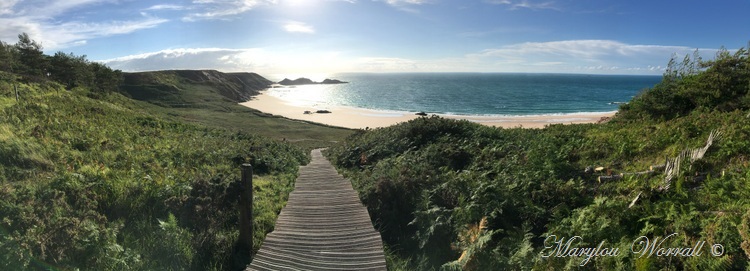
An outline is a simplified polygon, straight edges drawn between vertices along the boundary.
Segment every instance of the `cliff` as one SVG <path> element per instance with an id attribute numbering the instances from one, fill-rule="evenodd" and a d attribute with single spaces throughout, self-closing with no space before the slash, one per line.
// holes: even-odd
<path id="1" fill-rule="evenodd" d="M 214 70 L 169 70 L 165 71 L 140 72 L 136 73 L 123 73 L 124 80 L 120 90 L 127 95 L 139 100 L 156 101 L 167 101 L 180 103 L 201 102 L 190 97 L 204 96 L 210 93 L 215 93 L 228 100 L 235 102 L 247 101 L 253 96 L 259 94 L 260 90 L 267 88 L 273 82 L 257 74 L 245 72 L 239 73 L 225 73 Z"/>

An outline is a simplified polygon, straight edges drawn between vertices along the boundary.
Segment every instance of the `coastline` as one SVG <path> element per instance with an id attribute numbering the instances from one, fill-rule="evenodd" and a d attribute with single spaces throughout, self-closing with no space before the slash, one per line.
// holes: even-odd
<path id="1" fill-rule="evenodd" d="M 304 114 L 305 111 L 315 111 L 323 108 L 316 108 L 293 105 L 279 98 L 269 95 L 262 91 L 259 95 L 253 96 L 251 100 L 239 104 L 244 106 L 258 110 L 265 113 L 282 116 L 287 118 L 301 120 L 354 129 L 376 128 L 385 127 L 415 119 L 420 117 L 411 112 L 404 112 L 377 110 L 340 106 L 324 108 L 332 113 L 322 113 Z M 595 123 L 604 117 L 612 117 L 617 112 L 603 112 L 601 113 L 581 113 L 521 116 L 485 116 L 434 114 L 445 118 L 466 120 L 489 126 L 508 128 L 542 128 L 547 125 L 554 124 L 568 124 Z"/>

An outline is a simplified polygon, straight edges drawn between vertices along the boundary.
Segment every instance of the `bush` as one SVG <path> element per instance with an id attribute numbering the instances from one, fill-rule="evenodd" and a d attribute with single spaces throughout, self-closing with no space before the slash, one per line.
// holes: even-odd
<path id="1" fill-rule="evenodd" d="M 670 64 L 662 82 L 640 94 L 629 103 L 622 106 L 619 114 L 621 119 L 630 120 L 636 120 L 645 118 L 667 120 L 686 115 L 694 110 L 706 109 L 727 112 L 750 109 L 750 52 L 745 48 L 741 48 L 732 55 L 725 49 L 718 51 L 714 59 L 709 61 L 702 60 L 696 53 L 691 59 L 688 55 L 680 65 L 673 58 Z"/>
<path id="2" fill-rule="evenodd" d="M 628 252 L 630 244 L 641 235 L 654 237 L 677 231 L 681 235 L 670 245 L 679 245 L 697 240 L 711 240 L 739 248 L 742 240 L 732 225 L 737 225 L 750 203 L 745 200 L 750 190 L 738 186 L 745 178 L 735 175 L 696 181 L 692 178 L 696 171 L 714 175 L 729 171 L 747 172 L 747 159 L 750 149 L 737 149 L 739 142 L 750 142 L 750 137 L 744 127 L 750 123 L 742 111 L 722 112 L 696 110 L 667 122 L 613 122 L 601 125 L 554 125 L 541 129 L 500 129 L 436 117 L 418 119 L 394 126 L 356 133 L 330 149 L 327 155 L 353 182 L 390 251 L 389 265 L 431 270 L 579 269 L 610 269 L 629 270 L 641 268 L 679 269 L 688 267 L 700 269 L 726 268 L 735 269 L 749 264 L 739 249 L 728 250 L 725 258 L 638 258 L 624 252 L 620 257 L 602 257 L 580 268 L 581 258 L 541 258 L 545 236 L 552 235 L 570 237 L 580 234 L 586 241 L 581 246 L 596 246 L 600 241 Z M 585 167 L 604 166 L 613 173 L 643 171 L 688 148 L 703 146 L 710 130 L 718 129 L 726 133 L 699 162 L 693 163 L 688 173 L 678 178 L 667 192 L 656 189 L 663 183 L 663 174 L 629 176 L 620 181 L 599 183 L 596 176 L 608 174 L 585 172 Z M 721 216 L 716 216 L 715 210 L 721 210 Z M 633 208 L 633 199 L 640 194 Z"/>

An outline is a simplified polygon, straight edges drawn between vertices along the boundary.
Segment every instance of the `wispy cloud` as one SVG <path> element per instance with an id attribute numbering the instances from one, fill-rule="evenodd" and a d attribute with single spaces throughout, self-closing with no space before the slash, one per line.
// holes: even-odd
<path id="1" fill-rule="evenodd" d="M 315 29 L 311 26 L 301 22 L 291 21 L 293 22 L 286 23 L 284 26 L 284 30 L 288 32 L 295 33 L 306 33 L 310 34 L 315 33 Z"/>
<path id="2" fill-rule="evenodd" d="M 59 33 L 59 38 L 55 43 L 63 45 L 67 43 L 88 38 L 92 38 L 132 33 L 136 31 L 155 27 L 169 20 L 166 19 L 151 17 L 147 17 L 140 20 L 122 21 L 94 22 L 90 23 L 84 22 L 71 22 L 65 23 L 48 28 L 52 32 Z"/>
<path id="3" fill-rule="evenodd" d="M 460 37 L 469 38 L 478 38 L 502 34 L 525 33 L 539 32 L 543 30 L 537 28 L 529 26 L 525 26 L 511 27 L 510 26 L 504 27 L 495 27 L 491 29 L 487 30 L 469 31 L 463 32 L 456 34 Z"/>
<path id="4" fill-rule="evenodd" d="M 143 10 L 151 11 L 154 10 L 184 10 L 189 8 L 187 7 L 182 5 L 164 4 L 157 4 L 159 5 L 154 5 Z"/>
<path id="5" fill-rule="evenodd" d="M 528 71 L 533 70 L 549 72 L 604 72 L 615 73 L 620 72 L 624 73 L 633 72 L 659 72 L 673 54 L 683 55 L 692 53 L 696 48 L 681 46 L 649 45 L 630 44 L 609 40 L 569 40 L 567 41 L 537 42 L 530 42 L 510 45 L 497 48 L 487 49 L 477 53 L 467 55 L 466 58 L 485 63 L 495 63 L 497 67 L 508 66 L 519 71 Z M 699 51 L 706 55 L 713 55 L 717 50 L 704 48 Z M 540 70 L 540 66 L 547 68 Z"/>
<path id="6" fill-rule="evenodd" d="M 88 39 L 131 33 L 136 31 L 155 27 L 169 20 L 140 14 L 140 18 L 125 20 L 98 20 L 94 21 L 83 18 L 72 20 L 64 18 L 68 12 L 94 5 L 102 5 L 111 3 L 111 0 L 48 0 L 29 2 L 17 1 L 3 2 L 0 6 L 0 39 L 11 43 L 19 33 L 28 33 L 32 39 L 42 43 L 47 50 L 53 50 L 86 44 Z"/>
<path id="7" fill-rule="evenodd" d="M 402 58 L 378 57 L 364 57 L 356 59 L 352 68 L 356 71 L 419 71 L 421 68 L 418 61 Z"/>
<path id="8" fill-rule="evenodd" d="M 590 61 L 595 60 L 603 56 L 635 57 L 645 54 L 662 54 L 666 52 L 672 53 L 686 50 L 690 51 L 691 48 L 680 46 L 646 45 L 633 45 L 611 40 L 571 40 L 567 41 L 537 42 L 530 42 L 505 46 L 500 48 L 484 50 L 480 55 L 485 56 L 507 57 L 528 56 L 542 56 L 546 57 L 551 56 L 568 57 L 581 60 Z"/>
<path id="9" fill-rule="evenodd" d="M 262 63 L 253 63 L 252 57 L 247 57 L 254 55 L 262 56 L 260 49 L 236 49 L 214 48 L 181 48 L 177 49 L 171 49 L 148 53 L 127 56 L 99 61 L 108 65 L 113 68 L 128 71 L 142 71 L 172 69 L 215 69 L 227 71 L 235 71 L 253 67 L 262 66 Z"/>
<path id="10" fill-rule="evenodd" d="M 236 71 L 251 71 L 269 74 L 278 73 L 301 72 L 330 72 L 341 71 L 343 67 L 337 52 L 321 52 L 315 55 L 295 52 L 301 50 L 291 50 L 282 52 L 275 48 L 268 49 L 262 48 L 229 49 L 225 48 L 177 48 L 148 53 L 127 56 L 99 61 L 108 65 L 113 68 L 128 71 L 141 71 L 175 69 L 212 69 L 229 72 Z"/>
<path id="11" fill-rule="evenodd" d="M 424 4 L 430 2 L 427 0 L 385 0 L 385 2 L 391 5 L 399 5 L 410 4 L 415 5 Z"/>
<path id="12" fill-rule="evenodd" d="M 182 18 L 185 21 L 192 21 L 209 20 L 226 19 L 232 16 L 244 13 L 263 4 L 272 4 L 278 2 L 275 0 L 194 0 L 193 3 L 194 4 L 193 8 L 201 11 L 188 14 Z"/>
<path id="13" fill-rule="evenodd" d="M 519 0 L 487 0 L 484 2 L 499 5 L 506 5 L 512 10 L 524 9 L 539 10 L 545 9 L 550 10 L 562 10 L 554 1 L 545 1 Z"/>
<path id="14" fill-rule="evenodd" d="M 298 48 L 258 48 L 236 49 L 214 48 L 191 48 L 173 49 L 106 60 L 101 61 L 114 68 L 129 71 L 176 69 L 215 69 L 225 71 L 253 71 L 262 73 L 315 72 L 467 72 L 539 72 L 562 73 L 642 74 L 661 74 L 670 57 L 676 53 L 682 55 L 691 53 L 696 49 L 682 46 L 648 45 L 631 44 L 608 40 L 571 40 L 569 41 L 533 42 L 514 44 L 458 56 L 434 59 L 417 59 L 383 56 L 352 56 L 346 57 L 336 52 L 312 54 Z M 700 49 L 701 55 L 708 60 L 717 50 L 715 49 Z"/>
<path id="15" fill-rule="evenodd" d="M 5 25 L 0 31 L 0 36 L 2 40 L 12 42 L 19 33 L 28 33 L 32 38 L 41 43 L 47 49 L 53 50 L 86 44 L 88 39 L 131 33 L 140 30 L 154 27 L 167 21 L 166 19 L 154 18 L 145 18 L 140 20 L 126 21 L 90 22 L 68 22 L 57 24 L 36 21 L 27 17 L 21 17 L 10 19 L 0 18 L 0 24 Z"/>
<path id="16" fill-rule="evenodd" d="M 627 74 L 662 74 L 670 57 L 674 54 L 681 55 L 690 54 L 696 49 L 684 46 L 650 45 L 630 44 L 609 40 L 570 40 L 568 41 L 532 42 L 515 44 L 483 50 L 478 52 L 455 57 L 422 60 L 403 58 L 377 57 L 365 57 L 355 60 L 350 67 L 356 71 L 431 72 L 529 72 L 574 73 Z M 718 49 L 702 48 L 698 51 L 707 59 L 714 55 Z"/>
<path id="17" fill-rule="evenodd" d="M 21 16 L 42 17 L 50 18 L 70 11 L 76 9 L 88 6 L 111 3 L 115 1 L 112 0 L 43 0 L 39 1 L 17 1 L 13 8 L 14 8 L 14 14 Z"/>
<path id="18" fill-rule="evenodd" d="M 420 5 L 432 2 L 428 0 L 384 0 L 382 1 L 393 7 L 399 10 L 411 13 L 419 13 L 419 10 L 414 7 Z"/>
<path id="19" fill-rule="evenodd" d="M 5 0 L 1 2 L 0 3 L 0 15 L 10 14 L 14 13 L 13 8 L 19 1 L 20 0 Z"/>

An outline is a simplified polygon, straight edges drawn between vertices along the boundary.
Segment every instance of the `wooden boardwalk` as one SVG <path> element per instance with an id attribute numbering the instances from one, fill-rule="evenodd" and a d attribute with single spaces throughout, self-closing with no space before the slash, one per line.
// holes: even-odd
<path id="1" fill-rule="evenodd" d="M 259 251 L 246 270 L 386 270 L 386 266 L 381 237 L 373 227 L 367 210 L 361 203 L 349 180 L 344 179 L 322 155 L 319 149 L 312 151 L 312 161 L 306 166 L 301 166 L 294 190 L 290 195 L 287 205 L 282 210 L 277 220 L 274 231 L 267 235 Z"/>

